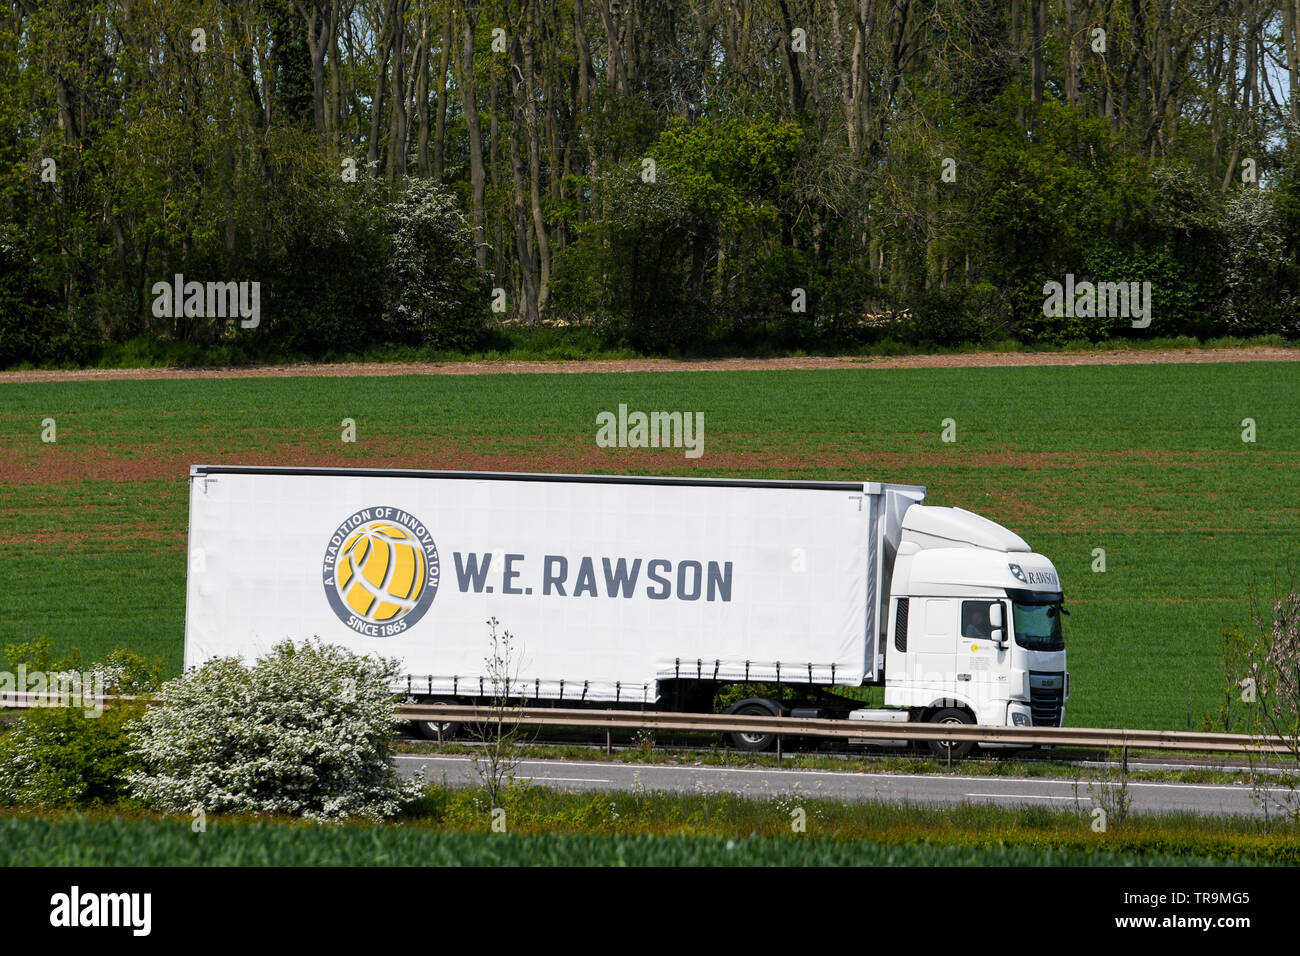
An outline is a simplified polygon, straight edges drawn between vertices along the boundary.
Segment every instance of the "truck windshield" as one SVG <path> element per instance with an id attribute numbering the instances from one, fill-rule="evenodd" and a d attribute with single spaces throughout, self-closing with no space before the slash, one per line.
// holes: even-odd
<path id="1" fill-rule="evenodd" d="M 1059 651 L 1065 648 L 1061 623 L 1061 604 L 1029 603 L 1013 602 L 1013 623 L 1016 642 L 1025 649 L 1040 651 Z"/>

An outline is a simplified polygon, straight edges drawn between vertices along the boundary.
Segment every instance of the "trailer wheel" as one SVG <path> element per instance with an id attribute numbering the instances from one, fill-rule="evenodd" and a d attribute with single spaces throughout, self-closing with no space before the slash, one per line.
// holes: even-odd
<path id="1" fill-rule="evenodd" d="M 422 738 L 437 741 L 439 737 L 439 729 L 441 726 L 441 739 L 445 741 L 453 739 L 457 736 L 460 727 L 459 723 L 448 721 L 412 721 L 417 732 Z"/>
<path id="2" fill-rule="evenodd" d="M 740 750 L 758 752 L 770 750 L 774 745 L 776 735 L 771 733 L 755 733 L 735 732 L 727 735 L 733 747 Z M 771 710 L 759 704 L 749 704 L 739 708 L 733 712 L 737 715 L 762 716 L 773 716 Z"/>
<path id="3" fill-rule="evenodd" d="M 963 759 L 971 754 L 975 746 L 974 741 L 964 740 L 931 740 L 927 742 L 931 753 L 935 756 L 945 760 L 949 758 L 956 760 Z M 970 725 L 975 721 L 967 711 L 956 708 L 945 708 L 936 712 L 930 717 L 929 722 L 934 723 Z"/>

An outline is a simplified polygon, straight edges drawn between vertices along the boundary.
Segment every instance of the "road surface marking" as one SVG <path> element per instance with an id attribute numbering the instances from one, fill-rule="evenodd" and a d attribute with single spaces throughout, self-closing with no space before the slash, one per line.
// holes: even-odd
<path id="1" fill-rule="evenodd" d="M 970 797 L 1005 798 L 1006 799 L 1030 799 L 1053 800 L 1070 801 L 1076 799 L 1072 797 L 1065 797 L 1045 795 L 1003 794 L 987 793 L 966 793 L 965 796 Z"/>

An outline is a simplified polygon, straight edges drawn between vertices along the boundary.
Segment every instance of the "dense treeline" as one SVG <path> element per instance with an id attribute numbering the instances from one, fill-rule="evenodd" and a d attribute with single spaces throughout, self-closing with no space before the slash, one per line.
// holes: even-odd
<path id="1" fill-rule="evenodd" d="M 589 323 L 606 341 L 654 351 L 700 348 L 845 347 L 883 337 L 947 344 L 1003 338 L 1054 342 L 1124 335 L 1297 334 L 1300 281 L 1300 100 L 1295 69 L 1300 0 L 312 0 L 5 0 L 0 12 L 0 364 L 93 359 L 106 343 L 158 339 L 266 353 L 324 355 L 395 342 L 451 350 L 483 347 L 496 319 Z M 1132 310 L 1117 315 L 1115 293 L 1044 310 L 1048 282 L 1070 289 L 1107 281 L 1133 290 Z M 258 283 L 251 314 L 246 285 L 215 315 L 210 283 Z M 1139 303 L 1149 282 L 1148 325 Z"/>

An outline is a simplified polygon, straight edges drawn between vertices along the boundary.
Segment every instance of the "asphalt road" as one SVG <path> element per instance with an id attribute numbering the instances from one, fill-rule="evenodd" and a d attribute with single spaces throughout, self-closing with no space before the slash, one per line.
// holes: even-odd
<path id="1" fill-rule="evenodd" d="M 636 789 L 706 793 L 728 792 L 753 796 L 811 795 L 844 799 L 881 800 L 903 804 L 956 805 L 969 802 L 999 805 L 1075 807 L 1076 796 L 1073 781 L 1060 779 L 892 774 L 762 768 L 726 768 L 711 766 L 680 766 L 548 760 L 524 760 L 514 769 L 515 778 L 570 791 L 631 791 Z M 1132 812 L 1184 811 L 1207 815 L 1263 815 L 1246 785 L 1128 782 Z M 427 782 L 469 787 L 480 783 L 469 757 L 402 755 L 397 758 L 399 771 L 411 777 L 423 769 Z M 1078 786 L 1078 805 L 1087 808 L 1095 805 L 1084 781 Z"/>

